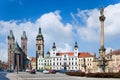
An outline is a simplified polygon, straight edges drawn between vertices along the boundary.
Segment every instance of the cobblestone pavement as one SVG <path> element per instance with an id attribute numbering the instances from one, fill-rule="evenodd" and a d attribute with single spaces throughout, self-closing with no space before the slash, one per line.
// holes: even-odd
<path id="1" fill-rule="evenodd" d="M 63 74 L 58 73 L 54 74 L 45 74 L 38 72 L 35 74 L 30 74 L 26 72 L 19 72 L 19 74 L 15 73 L 17 72 L 13 73 L 7 73 L 3 72 L 1 73 L 0 71 L 0 80 L 118 80 L 120 79 L 108 78 L 92 78 L 80 77 L 70 76 Z"/>

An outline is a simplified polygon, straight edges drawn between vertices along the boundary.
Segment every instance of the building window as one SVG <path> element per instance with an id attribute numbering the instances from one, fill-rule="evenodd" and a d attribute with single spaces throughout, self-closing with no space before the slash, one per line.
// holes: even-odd
<path id="1" fill-rule="evenodd" d="M 72 64 L 73 66 L 73 61 Z"/>
<path id="2" fill-rule="evenodd" d="M 90 65 L 91 67 L 91 62 Z"/>
<path id="3" fill-rule="evenodd" d="M 61 63 L 60 64 L 61 66 Z"/>
<path id="4" fill-rule="evenodd" d="M 41 46 L 38 46 L 38 50 L 41 50 Z"/>
<path id="5" fill-rule="evenodd" d="M 25 49 L 25 45 L 23 45 L 23 49 Z"/>
<path id="6" fill-rule="evenodd" d="M 63 56 L 66 57 L 66 55 Z"/>
<path id="7" fill-rule="evenodd" d="M 52 64 L 55 65 L 55 63 Z"/>
<path id="8" fill-rule="evenodd" d="M 75 64 L 77 65 L 77 61 Z"/>
<path id="9" fill-rule="evenodd" d="M 70 66 L 70 61 L 69 64 Z"/>
<path id="10" fill-rule="evenodd" d="M 74 68 L 77 69 L 77 67 Z"/>
<path id="11" fill-rule="evenodd" d="M 73 58 L 72 59 L 73 61 Z"/>

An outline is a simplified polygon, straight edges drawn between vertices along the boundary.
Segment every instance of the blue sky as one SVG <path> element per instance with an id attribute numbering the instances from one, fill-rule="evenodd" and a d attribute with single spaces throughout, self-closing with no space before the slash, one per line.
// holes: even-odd
<path id="1" fill-rule="evenodd" d="M 28 56 L 35 56 L 35 38 L 38 32 L 39 25 L 40 27 L 41 25 L 43 36 L 44 34 L 45 40 L 45 53 L 49 50 L 51 49 L 53 41 L 54 42 L 56 42 L 57 47 L 58 51 L 73 51 L 73 49 L 75 41 L 79 42 L 78 43 L 79 48 L 79 52 L 86 51 L 91 53 L 92 55 L 95 51 L 98 55 L 99 43 L 100 28 L 99 15 L 99 10 L 101 6 L 104 6 L 105 10 L 105 14 L 106 18 L 105 23 L 105 47 L 108 51 L 110 49 L 117 50 L 115 49 L 120 49 L 119 42 L 120 36 L 119 38 L 120 33 L 118 29 L 119 28 L 120 9 L 119 11 L 120 5 L 120 1 L 118 0 L 69 0 L 71 1 L 65 0 L 0 0 L 0 56 L 4 54 L 5 53 L 4 57 L 0 57 L 0 59 L 6 61 L 7 59 L 7 35 L 9 34 L 9 30 L 12 29 L 17 41 L 19 41 L 18 42 L 20 46 L 20 38 L 23 30 L 25 30 L 27 34 L 28 38 Z"/>

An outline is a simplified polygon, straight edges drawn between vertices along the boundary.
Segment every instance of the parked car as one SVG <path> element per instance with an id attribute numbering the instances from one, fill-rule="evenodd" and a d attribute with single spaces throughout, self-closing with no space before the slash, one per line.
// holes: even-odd
<path id="1" fill-rule="evenodd" d="M 60 73 L 66 73 L 68 71 L 66 70 L 60 70 Z"/>
<path id="2" fill-rule="evenodd" d="M 11 72 L 10 73 L 15 71 L 13 70 L 7 70 L 7 72 Z"/>
<path id="3" fill-rule="evenodd" d="M 32 71 L 30 69 L 26 69 L 26 72 Z"/>
<path id="4" fill-rule="evenodd" d="M 74 70 L 70 70 L 67 72 L 77 72 Z"/>
<path id="5" fill-rule="evenodd" d="M 36 70 L 34 69 L 33 69 L 29 71 L 29 73 L 34 74 L 36 74 Z"/>
<path id="6" fill-rule="evenodd" d="M 44 74 L 48 74 L 51 73 L 47 70 L 44 70 L 43 72 Z"/>
<path id="7" fill-rule="evenodd" d="M 49 73 L 55 74 L 56 72 L 56 70 L 49 70 Z"/>
<path id="8" fill-rule="evenodd" d="M 39 70 L 36 71 L 38 72 L 43 72 L 45 70 L 41 69 Z"/>

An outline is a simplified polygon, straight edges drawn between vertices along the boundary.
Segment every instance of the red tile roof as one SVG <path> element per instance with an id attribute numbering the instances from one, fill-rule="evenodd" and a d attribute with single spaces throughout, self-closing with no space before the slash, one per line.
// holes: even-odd
<path id="1" fill-rule="evenodd" d="M 31 60 L 32 62 L 36 62 L 36 58 L 34 57 L 32 57 Z"/>
<path id="2" fill-rule="evenodd" d="M 65 54 L 67 54 L 69 56 L 74 56 L 74 52 L 60 52 L 55 55 L 57 56 L 61 56 Z"/>
<path id="3" fill-rule="evenodd" d="M 94 56 L 87 52 L 81 52 L 78 54 L 78 58 L 88 57 L 92 57 Z"/>

